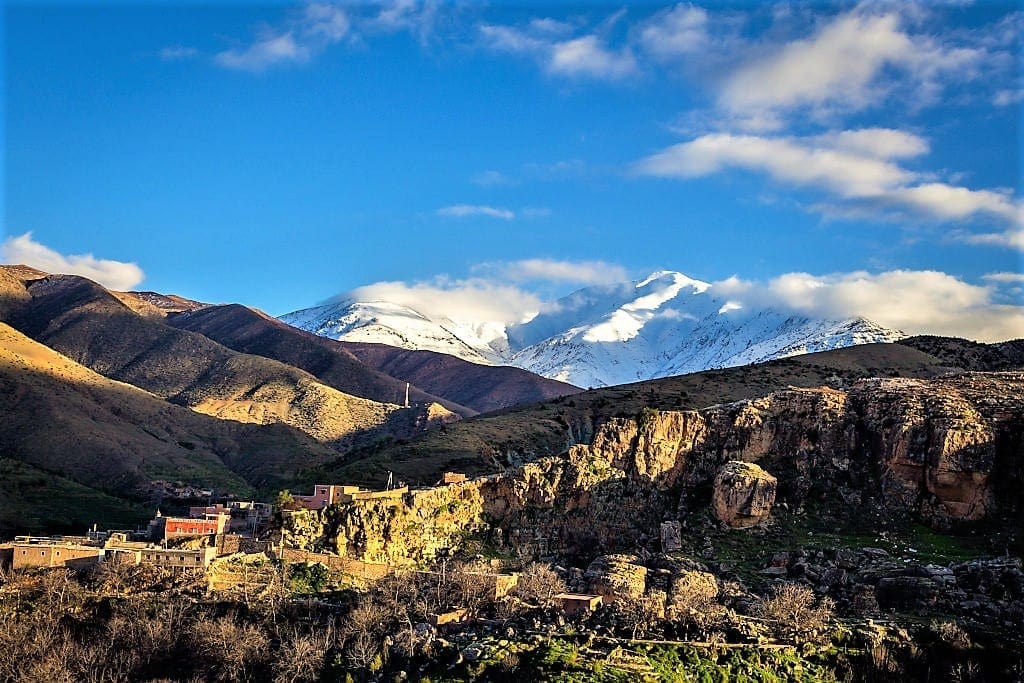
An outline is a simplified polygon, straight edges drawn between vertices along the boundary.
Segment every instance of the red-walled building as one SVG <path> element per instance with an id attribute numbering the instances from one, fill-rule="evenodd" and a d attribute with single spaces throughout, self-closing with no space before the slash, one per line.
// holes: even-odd
<path id="1" fill-rule="evenodd" d="M 211 535 L 223 534 L 230 520 L 230 515 L 221 513 L 207 514 L 202 518 L 174 517 L 164 517 L 158 513 L 157 517 L 150 523 L 150 535 L 153 540 L 164 540 Z"/>

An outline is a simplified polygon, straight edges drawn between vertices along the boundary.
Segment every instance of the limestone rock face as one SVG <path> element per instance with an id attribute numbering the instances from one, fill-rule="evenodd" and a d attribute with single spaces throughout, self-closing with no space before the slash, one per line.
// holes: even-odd
<path id="1" fill-rule="evenodd" d="M 844 392 L 831 389 L 790 389 L 753 400 L 715 406 L 698 411 L 647 411 L 634 418 L 613 418 L 594 425 L 591 443 L 573 443 L 563 455 L 538 459 L 494 475 L 434 489 L 415 490 L 395 501 L 354 502 L 322 511 L 320 520 L 295 520 L 295 535 L 309 544 L 362 560 L 413 564 L 430 560 L 439 548 L 457 548 L 467 535 L 478 532 L 532 558 L 558 553 L 603 554 L 659 544 L 671 553 L 677 538 L 675 528 L 661 524 L 712 508 L 725 523 L 742 528 L 762 521 L 777 501 L 795 509 L 811 502 L 840 516 L 856 508 L 876 510 L 882 515 L 913 515 L 936 527 L 995 515 L 1024 516 L 1024 501 L 1018 493 L 1024 484 L 1024 372 L 969 373 L 932 380 L 880 379 L 858 381 Z"/>
<path id="2" fill-rule="evenodd" d="M 722 522 L 733 528 L 744 528 L 756 525 L 767 519 L 775 499 L 777 484 L 776 478 L 755 464 L 739 461 L 732 461 L 725 464 L 719 471 L 714 480 L 712 505 L 715 516 Z"/>

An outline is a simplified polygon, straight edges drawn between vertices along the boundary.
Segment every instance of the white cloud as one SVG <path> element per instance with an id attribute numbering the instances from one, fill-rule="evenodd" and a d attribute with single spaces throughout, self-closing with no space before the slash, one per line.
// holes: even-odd
<path id="1" fill-rule="evenodd" d="M 820 114 L 833 110 L 856 111 L 878 103 L 889 93 L 894 70 L 906 80 L 900 90 L 912 93 L 918 102 L 935 99 L 944 86 L 943 80 L 965 80 L 977 77 L 982 71 L 981 66 L 989 56 L 985 49 L 945 44 L 932 36 L 911 34 L 904 30 L 904 18 L 896 12 L 874 14 L 862 7 L 834 17 L 809 36 L 778 45 L 754 54 L 730 73 L 721 84 L 718 98 L 721 108 L 736 113 L 754 113 L 763 118 L 766 113 L 806 108 Z"/>
<path id="2" fill-rule="evenodd" d="M 93 280 L 106 287 L 116 290 L 129 290 L 139 284 L 144 278 L 143 270 L 135 263 L 95 258 L 92 254 L 73 255 L 64 255 L 34 240 L 31 231 L 20 236 L 7 238 L 0 246 L 0 257 L 3 263 L 27 265 L 49 273 L 79 275 Z"/>
<path id="3" fill-rule="evenodd" d="M 559 36 L 572 33 L 574 29 L 573 25 L 565 21 L 561 21 L 549 18 L 535 18 L 530 21 L 529 26 L 530 30 L 535 33 L 553 35 Z"/>
<path id="4" fill-rule="evenodd" d="M 340 42 L 350 31 L 351 23 L 346 12 L 338 5 L 313 3 L 306 6 L 282 27 L 275 28 L 265 27 L 256 40 L 246 46 L 222 51 L 214 56 L 214 62 L 225 68 L 254 72 L 260 72 L 277 65 L 305 63 L 331 45 Z"/>
<path id="5" fill-rule="evenodd" d="M 790 273 L 779 276 L 765 283 L 754 283 L 734 277 L 712 284 L 712 293 L 747 303 L 784 305 L 800 313 L 834 319 L 862 316 L 884 326 L 902 330 L 909 334 L 933 334 L 958 336 L 981 341 L 998 341 L 1024 336 L 1024 307 L 997 303 L 993 287 L 974 285 L 944 272 L 932 271 L 893 270 L 874 274 L 863 271 L 825 275 Z"/>
<path id="6" fill-rule="evenodd" d="M 494 170 L 488 170 L 477 174 L 471 178 L 471 182 L 482 187 L 486 187 L 516 184 L 516 181 L 510 178 L 501 172 Z"/>
<path id="7" fill-rule="evenodd" d="M 550 282 L 561 282 L 588 285 L 621 282 L 628 280 L 628 273 L 622 266 L 604 261 L 572 261 L 538 258 L 517 261 L 479 264 L 473 271 L 489 273 L 503 280 L 520 283 L 537 281 Z"/>
<path id="8" fill-rule="evenodd" d="M 431 281 L 408 284 L 403 282 L 380 282 L 355 289 L 340 296 L 339 299 L 362 301 L 385 301 L 407 306 L 429 317 L 442 317 L 461 322 L 499 322 L 507 324 L 522 322 L 536 314 L 541 303 L 538 297 L 515 286 L 478 278 L 451 280 L 445 277 L 439 277 Z"/>
<path id="9" fill-rule="evenodd" d="M 610 49 L 602 38 L 593 33 L 571 38 L 563 38 L 553 34 L 544 20 L 534 20 L 526 30 L 501 25 L 481 25 L 479 29 L 485 47 L 495 51 L 527 55 L 538 61 L 549 74 L 571 78 L 588 78 L 602 80 L 620 80 L 637 72 L 638 66 L 635 57 L 629 47 Z"/>
<path id="10" fill-rule="evenodd" d="M 439 208 L 436 212 L 438 215 L 446 217 L 459 217 L 482 216 L 507 220 L 511 220 L 515 218 L 515 212 L 505 208 L 501 208 L 483 205 L 457 204 Z"/>
<path id="11" fill-rule="evenodd" d="M 878 196 L 887 188 L 909 182 L 914 174 L 876 157 L 825 147 L 815 147 L 813 142 L 792 138 L 775 138 L 719 133 L 702 136 L 692 141 L 678 144 L 640 161 L 635 167 L 640 174 L 686 178 L 709 175 L 730 167 L 765 172 L 776 180 L 795 184 L 823 187 L 845 197 Z"/>
<path id="12" fill-rule="evenodd" d="M 1011 248 L 1024 251 L 1024 228 L 1011 228 L 1003 232 L 977 233 L 970 233 L 960 232 L 955 235 L 956 239 L 968 244 L 993 246 Z"/>
<path id="13" fill-rule="evenodd" d="M 1018 221 L 1020 210 L 1006 194 L 987 190 L 976 190 L 935 182 L 909 187 L 897 188 L 890 191 L 888 197 L 899 203 L 931 213 L 942 219 L 964 219 L 977 214 L 984 213 L 999 217 L 1009 222 Z"/>
<path id="14" fill-rule="evenodd" d="M 1021 208 L 1009 194 L 990 190 L 976 190 L 944 183 L 927 181 L 926 177 L 896 164 L 889 159 L 919 155 L 927 149 L 927 142 L 911 133 L 878 128 L 837 132 L 807 138 L 736 135 L 725 133 L 709 134 L 672 146 L 634 164 L 635 172 L 645 175 L 686 179 L 709 175 L 733 168 L 764 173 L 779 183 L 823 189 L 841 199 L 865 205 L 879 213 L 893 210 L 942 221 L 983 217 L 1012 226 L 1009 232 L 965 236 L 964 241 L 1024 248 L 1024 241 L 1017 226 L 1021 223 Z"/>
<path id="15" fill-rule="evenodd" d="M 439 20 L 440 3 L 433 0 L 429 0 L 421 2 L 417 0 L 395 0 L 381 5 L 376 16 L 364 22 L 363 26 L 369 31 L 373 32 L 394 33 L 400 31 L 406 31 L 416 38 L 421 45 L 427 45 L 434 36 Z M 453 13 L 458 8 L 451 7 Z"/>
<path id="16" fill-rule="evenodd" d="M 617 80 L 634 73 L 637 69 L 636 61 L 632 53 L 627 49 L 616 51 L 608 50 L 594 34 L 556 43 L 552 46 L 548 68 L 551 73 L 573 77 L 587 77 Z"/>
<path id="17" fill-rule="evenodd" d="M 200 53 L 196 48 L 178 45 L 162 48 L 159 52 L 160 59 L 166 61 L 176 61 L 189 59 L 196 56 Z"/>
<path id="18" fill-rule="evenodd" d="M 909 158 L 926 154 L 930 148 L 927 140 L 915 134 L 900 130 L 874 127 L 852 130 L 833 131 L 816 137 L 815 141 L 824 146 L 875 157 L 881 159 Z"/>
<path id="19" fill-rule="evenodd" d="M 983 275 L 982 278 L 986 281 L 1002 284 L 1024 283 L 1024 273 L 1020 272 L 994 272 Z"/>
<path id="20" fill-rule="evenodd" d="M 660 59 L 666 59 L 689 55 L 698 54 L 707 49 L 709 40 L 708 29 L 708 14 L 705 9 L 690 5 L 679 4 L 672 8 L 659 12 L 646 21 L 640 28 L 639 42 L 647 52 Z"/>
<path id="21" fill-rule="evenodd" d="M 1016 89 L 1004 89 L 997 92 L 992 99 L 993 105 L 1002 107 L 1014 105 L 1024 101 L 1024 88 Z"/>

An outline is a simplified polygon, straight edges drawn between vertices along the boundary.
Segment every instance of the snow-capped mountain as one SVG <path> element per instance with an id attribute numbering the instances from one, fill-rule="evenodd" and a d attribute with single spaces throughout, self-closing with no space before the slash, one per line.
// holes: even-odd
<path id="1" fill-rule="evenodd" d="M 586 387 L 612 385 L 747 363 L 865 343 L 895 341 L 905 336 L 900 332 L 884 328 L 860 317 L 832 321 L 795 313 L 781 306 L 753 306 L 717 294 L 711 285 L 672 271 L 659 271 L 640 281 L 588 287 L 546 305 L 541 312 L 525 323 L 507 326 L 493 321 L 456 321 L 446 318 L 430 318 L 410 308 L 383 301 L 344 301 L 282 315 L 282 321 L 321 335 L 345 341 L 376 342 L 409 349 L 423 349 L 447 353 L 477 363 L 514 365 L 547 377 Z"/>

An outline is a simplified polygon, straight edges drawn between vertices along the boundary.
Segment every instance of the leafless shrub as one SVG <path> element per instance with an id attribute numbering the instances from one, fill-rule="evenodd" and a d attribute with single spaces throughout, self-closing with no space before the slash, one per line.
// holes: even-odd
<path id="1" fill-rule="evenodd" d="M 198 652 L 203 656 L 207 666 L 207 673 L 213 680 L 224 681 L 239 681 L 248 679 L 251 672 L 265 662 L 269 645 L 266 634 L 259 628 L 251 624 L 238 624 L 231 616 L 212 619 L 204 618 L 197 621 L 192 627 L 192 634 Z"/>
<path id="2" fill-rule="evenodd" d="M 954 621 L 940 621 L 936 620 L 931 623 L 930 628 L 932 632 L 940 641 L 949 646 L 959 649 L 965 649 L 971 646 L 971 639 L 969 634 Z"/>
<path id="3" fill-rule="evenodd" d="M 334 643 L 333 630 L 329 628 L 322 631 L 305 633 L 295 630 L 283 639 L 274 667 L 275 683 L 305 683 L 320 680 L 327 655 Z"/>
<path id="4" fill-rule="evenodd" d="M 617 598 L 614 602 L 610 603 L 608 611 L 613 621 L 619 630 L 629 634 L 633 639 L 644 638 L 652 627 L 659 622 L 663 612 L 663 603 L 651 597 L 646 596 L 638 598 L 628 597 Z"/>
<path id="5" fill-rule="evenodd" d="M 761 601 L 757 610 L 760 616 L 775 622 L 780 634 L 804 640 L 814 640 L 824 637 L 832 616 L 833 601 L 825 596 L 816 601 L 814 593 L 810 588 L 796 583 L 785 583 L 775 588 L 769 596 Z"/>
<path id="6" fill-rule="evenodd" d="M 565 582 L 553 569 L 550 564 L 535 562 L 525 568 L 520 574 L 515 590 L 517 596 L 528 602 L 542 606 L 549 606 L 554 604 L 553 596 L 565 591 Z"/>
<path id="7" fill-rule="evenodd" d="M 670 620 L 692 627 L 704 633 L 714 625 L 720 623 L 726 612 L 725 608 L 717 602 L 718 586 L 714 576 L 703 572 L 687 572 L 673 579 L 671 596 L 666 608 L 666 617 Z"/>

